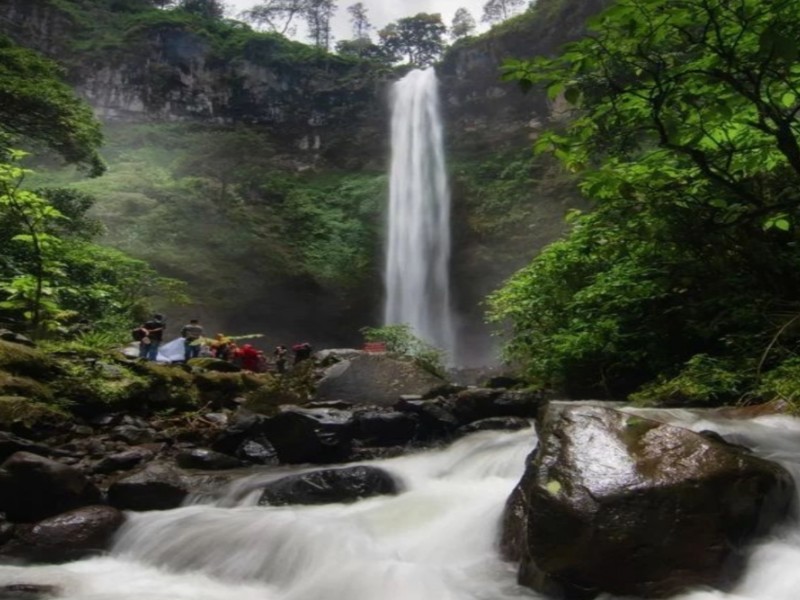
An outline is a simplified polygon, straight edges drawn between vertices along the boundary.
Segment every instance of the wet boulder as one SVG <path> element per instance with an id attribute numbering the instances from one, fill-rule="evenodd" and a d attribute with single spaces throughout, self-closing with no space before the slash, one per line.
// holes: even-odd
<path id="1" fill-rule="evenodd" d="M 452 403 L 452 411 L 461 423 L 465 424 L 492 417 L 521 417 L 530 418 L 535 417 L 538 411 L 544 402 L 541 393 L 533 391 L 514 391 L 486 388 L 469 388 L 456 394 Z"/>
<path id="2" fill-rule="evenodd" d="M 397 484 L 391 476 L 381 469 L 368 466 L 357 466 L 345 468 L 314 471 L 282 478 L 265 485 L 259 501 L 259 505 L 272 505 L 276 506 L 298 504 L 309 505 L 313 504 L 350 503 L 365 498 L 380 495 L 396 494 L 398 490 Z"/>
<path id="3" fill-rule="evenodd" d="M 304 463 L 315 463 L 322 464 L 346 461 L 350 455 L 352 447 L 353 417 L 352 412 L 333 409 L 305 409 L 292 406 L 282 407 L 280 413 L 264 421 L 264 433 L 276 452 L 280 462 L 293 464 Z"/>
<path id="4" fill-rule="evenodd" d="M 744 547 L 787 516 L 795 494 L 791 475 L 780 466 L 739 449 L 684 429 L 599 406 L 551 403 L 539 424 L 539 448 L 528 458 L 526 472 L 506 505 L 501 546 L 507 558 L 520 561 L 519 582 L 546 594 L 566 598 L 590 598 L 600 593 L 625 596 L 660 597 L 673 595 L 686 588 L 700 586 L 726 587 L 742 569 Z"/>
<path id="5" fill-rule="evenodd" d="M 354 437 L 369 446 L 386 447 L 406 444 L 414 438 L 417 432 L 418 420 L 415 415 L 397 411 L 388 411 L 367 410 L 354 413 Z"/>
<path id="6" fill-rule="evenodd" d="M 395 405 L 395 409 L 400 412 L 412 415 L 417 419 L 418 424 L 414 440 L 425 442 L 429 442 L 452 439 L 461 424 L 451 411 L 449 402 L 441 399 L 425 400 L 407 396 L 400 399 Z"/>
<path id="7" fill-rule="evenodd" d="M 259 436 L 254 438 L 246 440 L 240 444 L 235 453 L 235 456 L 245 463 L 249 463 L 261 465 L 276 465 L 279 461 L 276 451 L 269 441 L 263 436 Z"/>
<path id="8" fill-rule="evenodd" d="M 459 428 L 458 432 L 462 434 L 467 434 L 482 431 L 496 430 L 511 431 L 515 431 L 531 427 L 531 422 L 521 417 L 515 417 L 492 417 L 472 422 Z"/>
<path id="9" fill-rule="evenodd" d="M 11 522 L 34 522 L 78 507 L 100 503 L 101 493 L 80 471 L 75 468 L 41 456 L 24 451 L 15 453 L 0 465 L 0 512 L 4 512 Z"/>
<path id="10" fill-rule="evenodd" d="M 359 352 L 328 367 L 317 385 L 316 399 L 324 401 L 331 400 L 341 400 L 355 404 L 365 404 L 391 407 L 401 395 L 413 394 L 424 395 L 444 384 L 444 380 L 424 369 L 412 360 L 395 357 L 383 353 L 377 354 Z"/>
<path id="11" fill-rule="evenodd" d="M 118 509 L 140 511 L 173 509 L 180 506 L 188 494 L 189 490 L 179 471 L 169 465 L 158 463 L 149 463 L 144 469 L 120 479 L 111 484 L 108 490 L 108 503 Z"/>
<path id="12" fill-rule="evenodd" d="M 3 547 L 0 556 L 19 559 L 30 562 L 61 563 L 80 559 L 106 551 L 109 547 L 114 534 L 124 521 L 123 512 L 109 506 L 97 505 L 79 508 L 41 521 L 31 526 L 18 526 L 14 539 Z"/>
<path id="13" fill-rule="evenodd" d="M 242 407 L 240 407 L 229 418 L 226 428 L 219 433 L 211 446 L 213 450 L 227 454 L 234 454 L 241 445 L 249 439 L 253 439 L 263 434 L 266 417 Z"/>
<path id="14" fill-rule="evenodd" d="M 176 462 L 181 468 L 212 470 L 224 470 L 237 468 L 241 466 L 240 461 L 231 456 L 208 449 L 196 448 L 179 452 L 176 457 Z"/>
<path id="15" fill-rule="evenodd" d="M 141 447 L 131 448 L 131 449 L 109 455 L 100 460 L 93 468 L 94 473 L 106 474 L 121 471 L 130 470 L 141 464 L 150 460 L 154 457 L 154 452 L 147 448 Z"/>

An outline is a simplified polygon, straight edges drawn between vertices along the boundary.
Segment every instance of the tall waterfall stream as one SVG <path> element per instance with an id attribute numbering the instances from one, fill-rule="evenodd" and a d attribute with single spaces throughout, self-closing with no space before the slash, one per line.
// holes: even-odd
<path id="1" fill-rule="evenodd" d="M 452 362 L 456 345 L 449 286 L 450 240 L 450 194 L 445 165 L 443 130 L 439 107 L 438 84 L 434 69 L 414 70 L 393 86 L 391 141 L 392 151 L 387 249 L 385 273 L 386 299 L 384 319 L 386 324 L 408 324 L 416 335 L 445 352 Z"/>
<path id="2" fill-rule="evenodd" d="M 275 477 L 275 473 L 264 469 L 235 482 L 215 504 L 198 504 L 173 510 L 128 514 L 129 520 L 120 532 L 110 555 L 57 566 L 0 566 L 0 584 L 46 584 L 60 587 L 63 600 L 485 600 L 537 599 L 541 596 L 515 585 L 515 567 L 500 560 L 495 547 L 504 501 L 522 474 L 525 458 L 535 445 L 533 430 L 515 432 L 479 432 L 456 442 L 449 447 L 370 463 L 387 470 L 402 483 L 403 492 L 396 496 L 376 497 L 348 505 L 285 507 L 256 507 L 258 493 L 241 494 L 259 481 Z M 680 600 L 795 600 L 800 586 L 800 527 L 792 523 L 752 550 L 749 567 L 738 587 L 731 593 L 703 589 L 680 596 Z M 781 462 L 797 479 L 800 474 L 800 420 L 788 417 L 761 417 L 752 421 L 707 421 L 700 412 L 660 411 L 657 417 L 695 430 L 714 429 L 731 441 L 752 446 L 758 455 Z"/>

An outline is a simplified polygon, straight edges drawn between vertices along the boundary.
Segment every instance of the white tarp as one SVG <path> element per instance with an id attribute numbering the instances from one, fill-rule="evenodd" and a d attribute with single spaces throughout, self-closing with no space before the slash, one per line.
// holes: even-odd
<path id="1" fill-rule="evenodd" d="M 167 343 L 160 345 L 156 361 L 169 363 L 185 360 L 185 351 L 184 338 L 179 337 Z M 139 352 L 140 346 L 138 342 L 133 342 L 126 347 L 123 351 L 125 355 L 131 358 L 135 358 L 139 356 Z"/>
<path id="2" fill-rule="evenodd" d="M 160 346 L 157 357 L 157 362 L 170 362 L 183 361 L 185 358 L 185 339 L 180 337 Z"/>

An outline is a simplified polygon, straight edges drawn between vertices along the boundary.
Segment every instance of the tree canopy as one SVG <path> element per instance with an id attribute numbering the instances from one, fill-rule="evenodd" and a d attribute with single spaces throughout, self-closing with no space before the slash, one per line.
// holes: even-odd
<path id="1" fill-rule="evenodd" d="M 674 375 L 698 356 L 721 356 L 752 376 L 785 358 L 799 332 L 780 327 L 798 307 L 800 257 L 796 250 L 800 201 L 800 69 L 795 41 L 800 33 L 800 4 L 786 0 L 764 3 L 754 0 L 621 0 L 590 23 L 592 35 L 567 47 L 561 57 L 507 62 L 505 75 L 527 87 L 544 84 L 552 98 L 563 97 L 577 109 L 567 129 L 547 131 L 536 142 L 537 152 L 552 152 L 581 177 L 581 190 L 598 204 L 592 214 L 573 216 L 570 236 L 548 248 L 492 298 L 494 318 L 511 322 L 510 356 L 524 363 L 533 377 L 625 393 L 660 374 Z M 771 338 L 780 331 L 780 344 Z"/>
<path id="2" fill-rule="evenodd" d="M 429 65 L 439 58 L 444 48 L 444 36 L 447 30 L 441 19 L 441 14 L 420 13 L 414 16 L 400 19 L 390 24 L 379 32 L 381 44 L 389 53 L 399 59 L 405 57 L 410 65 L 419 67 Z"/>
<path id="3" fill-rule="evenodd" d="M 61 78 L 62 72 L 56 64 L 33 51 L 16 46 L 8 39 L 0 36 L 0 132 L 8 136 L 22 136 L 43 144 L 61 155 L 65 161 L 82 166 L 92 175 L 100 175 L 104 170 L 104 166 L 97 151 L 102 143 L 102 134 L 99 122 L 95 119 L 89 106 L 78 98 L 73 91 Z"/>

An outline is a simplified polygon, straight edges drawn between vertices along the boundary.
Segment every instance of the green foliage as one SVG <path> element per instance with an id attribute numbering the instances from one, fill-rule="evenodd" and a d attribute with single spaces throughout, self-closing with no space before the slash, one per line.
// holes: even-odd
<path id="1" fill-rule="evenodd" d="M 552 153 L 582 178 L 581 191 L 598 204 L 593 214 L 573 216 L 569 238 L 550 247 L 492 297 L 493 319 L 510 323 L 512 336 L 507 353 L 539 381 L 574 386 L 584 391 L 622 394 L 662 374 L 667 382 L 694 354 L 748 361 L 760 356 L 772 335 L 775 319 L 795 304 L 800 286 L 796 220 L 800 212 L 800 123 L 798 119 L 800 75 L 792 45 L 782 42 L 800 35 L 800 5 L 784 0 L 767 4 L 749 0 L 734 5 L 721 1 L 689 0 L 682 2 L 621 0 L 593 21 L 593 35 L 569 46 L 561 57 L 507 62 L 505 76 L 526 86 L 543 85 L 552 98 L 562 96 L 578 109 L 567 129 L 547 132 L 536 141 L 536 151 Z M 789 346 L 798 338 L 787 333 L 784 345 Z"/>
<path id="2" fill-rule="evenodd" d="M 722 360 L 705 355 L 696 355 L 687 361 L 683 369 L 673 378 L 662 376 L 644 386 L 641 390 L 631 395 L 629 399 L 635 404 L 641 406 L 713 406 L 737 401 L 748 386 L 752 384 L 752 380 L 740 366 L 731 365 Z"/>
<path id="3" fill-rule="evenodd" d="M 74 163 L 85 167 L 92 176 L 100 175 L 105 168 L 98 154 L 102 139 L 99 121 L 95 119 L 89 106 L 77 97 L 72 89 L 62 79 L 62 72 L 56 64 L 32 51 L 17 46 L 4 37 L 0 36 L 0 149 L 4 154 L 8 143 L 7 135 L 26 138 L 43 144 L 60 155 L 69 163 Z"/>
<path id="4" fill-rule="evenodd" d="M 26 323 L 33 334 L 59 331 L 66 325 L 81 318 L 93 320 L 136 319 L 148 309 L 148 300 L 160 297 L 175 301 L 186 300 L 181 282 L 161 277 L 145 263 L 131 258 L 119 251 L 97 245 L 89 240 L 101 230 L 97 220 L 86 215 L 94 202 L 92 197 L 74 190 L 52 189 L 33 192 L 22 187 L 23 180 L 32 173 L 10 162 L 0 164 L 0 239 L 3 249 L 0 259 L 0 316 L 9 321 Z M 9 158 L 18 160 L 23 154 L 12 152 Z"/>
<path id="5" fill-rule="evenodd" d="M 403 356 L 410 357 L 419 365 L 431 373 L 440 376 L 444 376 L 444 355 L 443 351 L 433 346 L 416 336 L 412 331 L 409 325 L 403 324 L 397 324 L 378 327 L 362 327 L 360 331 L 366 342 L 385 342 L 387 351 Z"/>
<path id="6" fill-rule="evenodd" d="M 0 396 L 0 428 L 7 431 L 17 432 L 22 434 L 35 433 L 40 434 L 48 430 L 65 426 L 70 421 L 68 412 L 54 405 L 33 400 L 29 398 L 13 396 Z"/>
<path id="7" fill-rule="evenodd" d="M 414 16 L 399 19 L 379 31 L 380 44 L 387 54 L 397 60 L 406 58 L 409 64 L 418 67 L 430 65 L 440 57 L 444 49 L 444 38 L 447 28 L 442 22 L 440 14 L 420 13 Z"/>
<path id="8" fill-rule="evenodd" d="M 754 395 L 757 399 L 770 400 L 781 400 L 788 403 L 797 411 L 800 407 L 800 357 L 792 357 L 765 375 L 758 385 Z"/>

